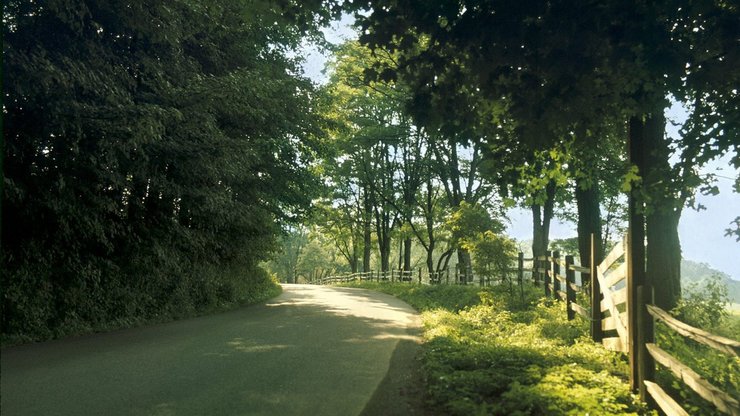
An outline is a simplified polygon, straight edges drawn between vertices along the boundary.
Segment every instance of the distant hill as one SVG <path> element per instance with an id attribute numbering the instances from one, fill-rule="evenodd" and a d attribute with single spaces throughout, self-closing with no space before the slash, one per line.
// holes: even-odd
<path id="1" fill-rule="evenodd" d="M 735 280 L 725 273 L 714 269 L 709 264 L 696 262 L 684 259 L 681 264 L 682 284 L 683 285 L 694 282 L 700 282 L 714 275 L 719 275 L 725 283 L 728 289 L 728 295 L 731 302 L 736 303 L 740 303 L 740 281 Z"/>

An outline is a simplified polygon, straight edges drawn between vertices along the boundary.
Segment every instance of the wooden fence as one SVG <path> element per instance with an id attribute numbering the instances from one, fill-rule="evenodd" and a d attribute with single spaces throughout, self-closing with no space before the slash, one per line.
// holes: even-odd
<path id="1" fill-rule="evenodd" d="M 630 383 L 645 401 L 652 400 L 667 415 L 689 415 L 656 381 L 654 375 L 657 363 L 669 370 L 684 384 L 725 414 L 740 416 L 740 406 L 736 398 L 714 386 L 687 366 L 654 343 L 654 321 L 660 321 L 682 336 L 703 344 L 732 357 L 738 357 L 740 353 L 740 342 L 712 334 L 679 321 L 667 312 L 652 304 L 652 291 L 648 286 L 634 284 L 630 254 L 630 240 L 627 236 L 610 251 L 600 264 L 583 267 L 574 263 L 574 256 L 561 254 L 556 251 L 534 259 L 518 254 L 517 267 L 507 270 L 509 280 L 515 275 L 519 284 L 529 281 L 536 286 L 542 286 L 546 297 L 566 302 L 567 319 L 572 320 L 577 314 L 590 322 L 590 333 L 593 340 L 602 343 L 607 349 L 628 354 L 630 365 Z M 424 273 L 419 269 L 415 271 L 399 271 L 351 273 L 323 278 L 319 283 L 324 284 L 362 280 L 400 282 L 417 282 L 421 284 L 468 284 L 474 281 L 472 273 L 456 269 L 452 275 L 448 269 L 440 272 Z M 479 278 L 479 283 L 484 286 L 497 282 Z M 591 258 L 595 258 L 594 242 L 592 235 Z M 525 267 L 526 262 L 531 262 L 531 267 Z M 575 278 L 580 274 L 580 282 Z"/>
<path id="2" fill-rule="evenodd" d="M 356 281 L 378 281 L 401 282 L 410 282 L 414 281 L 415 274 L 414 270 L 406 271 L 393 269 L 386 271 L 375 271 L 347 273 L 338 274 L 324 277 L 313 283 L 322 284 L 327 284 L 344 283 Z M 418 269 L 419 277 L 421 277 L 421 269 Z"/>
<path id="3" fill-rule="evenodd" d="M 355 281 L 375 281 L 398 282 L 414 282 L 422 284 L 479 284 L 482 286 L 489 286 L 498 282 L 501 278 L 493 278 L 489 276 L 475 276 L 471 269 L 465 270 L 462 268 L 456 267 L 452 269 L 447 268 L 440 271 L 434 271 L 430 272 L 421 268 L 413 268 L 410 270 L 397 270 L 393 269 L 385 271 L 351 272 L 337 274 L 324 277 L 312 283 L 321 284 L 326 284 L 343 283 Z M 509 278 L 515 274 L 522 275 L 522 273 L 527 271 L 524 266 L 520 261 L 519 267 L 508 269 L 506 273 Z M 518 257 L 523 258 L 522 252 Z"/>
<path id="4" fill-rule="evenodd" d="M 659 364 L 674 374 L 678 380 L 716 407 L 720 412 L 734 416 L 740 416 L 740 406 L 736 398 L 714 386 L 690 368 L 654 343 L 654 321 L 661 321 L 678 334 L 713 348 L 732 357 L 738 357 L 740 353 L 740 342 L 722 337 L 691 326 L 674 318 L 667 312 L 652 304 L 652 291 L 645 286 L 635 286 L 630 275 L 629 237 L 617 244 L 601 263 L 593 267 L 586 268 L 573 264 L 572 256 L 561 257 L 557 251 L 536 259 L 533 270 L 533 280 L 536 285 L 542 280 L 546 296 L 567 302 L 568 320 L 578 314 L 591 322 L 591 337 L 608 349 L 629 354 L 631 384 L 646 402 L 650 398 L 666 415 L 689 415 L 680 405 L 655 382 L 655 363 Z M 589 296 L 590 301 L 588 307 L 580 305 L 575 301 L 577 293 L 585 290 Z M 582 275 L 581 286 L 575 284 L 575 271 Z M 588 284 L 583 275 L 589 275 Z M 593 240 L 591 258 L 594 257 Z"/>

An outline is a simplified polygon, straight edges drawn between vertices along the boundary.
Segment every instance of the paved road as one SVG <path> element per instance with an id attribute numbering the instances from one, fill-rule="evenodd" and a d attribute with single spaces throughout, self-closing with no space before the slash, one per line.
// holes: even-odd
<path id="1" fill-rule="evenodd" d="M 283 294 L 264 305 L 253 306 L 226 313 L 165 324 L 5 349 L 1 353 L 0 410 L 3 416 L 24 415 L 346 415 L 385 413 L 395 408 L 399 414 L 407 413 L 389 398 L 404 388 L 404 375 L 389 370 L 389 363 L 405 355 L 404 361 L 409 367 L 408 345 L 417 342 L 418 317 L 409 306 L 393 297 L 365 290 L 301 285 L 285 285 Z"/>

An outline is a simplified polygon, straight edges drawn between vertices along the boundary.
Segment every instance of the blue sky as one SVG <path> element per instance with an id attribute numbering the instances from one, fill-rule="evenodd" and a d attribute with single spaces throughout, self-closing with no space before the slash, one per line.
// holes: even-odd
<path id="1" fill-rule="evenodd" d="M 703 168 L 703 172 L 718 174 L 717 186 L 721 189 L 718 196 L 697 196 L 697 202 L 705 206 L 706 210 L 698 212 L 690 208 L 685 208 L 680 221 L 679 228 L 683 257 L 689 260 L 706 263 L 712 267 L 726 273 L 736 280 L 740 280 L 740 242 L 736 242 L 734 238 L 724 236 L 725 230 L 740 213 L 740 194 L 732 193 L 732 185 L 739 172 L 729 165 L 729 157 L 712 162 Z M 532 239 L 531 212 L 515 208 L 508 213 L 511 223 L 507 231 L 510 236 L 519 240 Z M 322 83 L 327 79 L 322 72 L 327 57 L 311 45 L 306 45 L 302 53 L 305 58 L 304 71 L 307 76 L 318 83 Z M 324 31 L 328 41 L 336 43 L 355 37 L 349 26 L 353 19 L 345 15 L 342 20 Z M 575 224 L 566 224 L 555 221 L 551 227 L 551 238 L 568 238 L 577 236 Z M 667 117 L 676 122 L 682 122 L 685 118 L 685 110 L 677 105 L 667 111 Z M 668 134 L 675 137 L 678 128 L 668 124 Z"/>

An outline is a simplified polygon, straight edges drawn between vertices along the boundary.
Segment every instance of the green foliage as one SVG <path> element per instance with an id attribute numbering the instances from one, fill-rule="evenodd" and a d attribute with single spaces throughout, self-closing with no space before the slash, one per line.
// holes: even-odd
<path id="1" fill-rule="evenodd" d="M 725 285 L 721 276 L 716 274 L 700 282 L 693 282 L 684 288 L 682 297 L 672 312 L 675 317 L 691 325 L 707 329 L 718 328 L 722 322 L 727 319 L 728 314 L 727 307 L 729 302 L 727 286 Z"/>
<path id="2" fill-rule="evenodd" d="M 511 296 L 505 287 L 475 288 L 468 286 L 420 286 L 416 285 L 361 283 L 353 286 L 372 288 L 396 295 L 421 311 L 424 327 L 423 362 L 429 402 L 442 414 L 457 415 L 606 415 L 651 414 L 631 391 L 627 383 L 627 363 L 621 354 L 607 351 L 584 335 L 587 331 L 585 321 L 567 321 L 564 303 L 538 299 L 539 290 L 526 286 L 523 304 L 519 296 Z M 478 301 L 461 308 L 460 296 L 472 300 L 471 294 L 478 292 Z"/>
<path id="3" fill-rule="evenodd" d="M 584 330 L 582 323 L 566 322 L 563 304 L 540 303 L 526 310 L 511 312 L 502 307 L 505 302 L 474 306 L 457 314 L 447 311 L 435 311 L 424 315 L 427 341 L 424 360 L 429 382 L 430 398 L 447 413 L 463 415 L 472 414 L 627 414 L 645 411 L 623 380 L 626 369 L 622 360 L 615 354 L 606 351 L 583 336 Z"/>
<path id="4" fill-rule="evenodd" d="M 431 285 L 427 286 L 412 284 L 390 284 L 383 282 L 355 282 L 346 284 L 346 286 L 363 288 L 380 291 L 400 298 L 418 310 L 422 311 L 440 309 L 458 311 L 470 306 L 477 305 L 480 301 L 480 289 L 476 287 L 472 286 Z"/>
<path id="5" fill-rule="evenodd" d="M 262 281 L 257 266 L 274 248 L 280 224 L 305 214 L 320 184 L 309 166 L 321 150 L 321 120 L 312 110 L 316 94 L 310 82 L 297 76 L 297 62 L 286 54 L 300 43 L 301 32 L 287 22 L 310 24 L 315 18 L 306 10 L 289 12 L 268 1 L 175 1 L 166 3 L 58 0 L 46 2 L 9 1 L 4 4 L 3 46 L 4 140 L 2 243 L 2 334 L 42 339 L 122 322 L 186 314 L 240 300 L 240 288 L 258 288 Z"/>
<path id="6" fill-rule="evenodd" d="M 503 235 L 496 234 L 491 231 L 486 231 L 466 240 L 461 246 L 472 253 L 474 257 L 474 273 L 482 278 L 489 279 L 496 278 L 502 282 L 506 277 L 511 275 L 510 270 L 514 264 L 518 252 L 515 241 Z"/>
<path id="7" fill-rule="evenodd" d="M 727 356 L 709 347 L 681 336 L 663 324 L 659 323 L 656 328 L 656 340 L 658 345 L 713 385 L 733 397 L 740 397 L 740 358 Z M 674 398 L 680 398 L 680 403 L 690 414 L 717 415 L 723 414 L 679 380 L 668 370 L 658 365 L 657 378 L 659 384 Z M 712 330 L 712 332 L 720 332 L 725 336 L 736 339 L 740 339 L 740 325 L 722 325 L 723 331 Z"/>
<path id="8" fill-rule="evenodd" d="M 731 303 L 740 303 L 740 281 L 734 280 L 727 274 L 713 268 L 705 263 L 700 263 L 684 259 L 681 260 L 681 276 L 682 286 L 690 285 L 694 283 L 702 284 L 705 280 L 710 279 L 715 275 L 720 276 L 722 282 L 727 288 L 727 294 L 728 298 Z"/>
<path id="9" fill-rule="evenodd" d="M 498 220 L 493 218 L 483 205 L 462 201 L 459 206 L 447 219 L 444 226 L 451 233 L 451 241 L 455 244 L 473 254 L 474 258 L 473 267 L 476 275 L 486 279 L 496 278 L 503 280 L 507 275 L 517 255 L 516 242 L 501 234 L 504 228 L 503 224 Z"/>
<path id="10" fill-rule="evenodd" d="M 716 387 L 734 397 L 740 395 L 740 358 L 730 357 L 702 344 L 686 338 L 676 333 L 666 325 L 658 323 L 656 330 L 656 340 L 658 345 Z M 685 323 L 734 339 L 740 339 L 740 325 L 730 319 L 727 309 L 727 289 L 720 274 L 716 274 L 701 280 L 689 283 L 684 289 L 683 297 L 671 314 Z M 658 365 L 657 380 L 673 397 L 681 399 L 682 406 L 691 414 L 718 415 L 723 414 L 695 393 L 668 370 Z"/>
<path id="11" fill-rule="evenodd" d="M 559 251 L 563 257 L 565 253 L 566 254 L 574 254 L 579 252 L 578 241 L 578 237 L 572 237 L 574 238 L 560 239 L 555 239 L 550 242 L 550 250 L 555 251 Z"/>
<path id="12" fill-rule="evenodd" d="M 488 211 L 481 204 L 469 203 L 466 201 L 462 201 L 457 209 L 451 214 L 446 222 L 445 227 L 450 230 L 452 240 L 464 243 L 470 240 L 474 240 L 487 231 L 495 233 L 500 233 L 504 230 L 504 226 L 500 221 L 493 219 Z"/>

